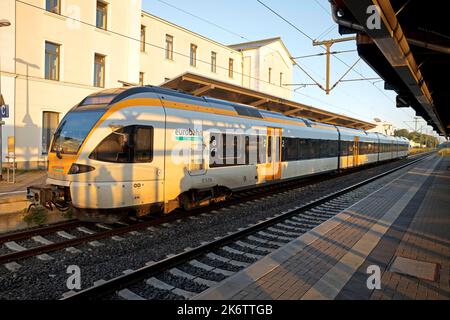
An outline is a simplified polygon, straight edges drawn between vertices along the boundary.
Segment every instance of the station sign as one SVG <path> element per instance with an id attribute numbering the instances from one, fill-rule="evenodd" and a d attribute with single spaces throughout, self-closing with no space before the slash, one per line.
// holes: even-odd
<path id="1" fill-rule="evenodd" d="M 1 105 L 0 110 L 0 118 L 9 118 L 9 105 Z"/>

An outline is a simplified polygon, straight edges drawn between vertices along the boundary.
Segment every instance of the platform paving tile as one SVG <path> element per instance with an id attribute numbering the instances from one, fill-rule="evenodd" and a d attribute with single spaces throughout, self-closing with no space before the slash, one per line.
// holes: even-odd
<path id="1" fill-rule="evenodd" d="M 408 203 L 414 196 L 440 160 L 435 157 L 415 165 L 405 174 L 392 181 L 346 210 L 270 254 L 261 260 L 195 297 L 197 299 L 298 299 L 307 297 L 320 299 L 336 297 L 361 264 Z M 391 289 L 384 292 L 379 292 L 372 298 L 403 298 L 417 296 L 419 286 L 407 281 L 401 282 L 398 277 L 383 274 L 382 281 L 389 281 Z M 366 284 L 366 278 L 359 278 L 359 284 Z M 351 296 L 351 290 L 346 291 Z"/>
<path id="2" fill-rule="evenodd" d="M 450 205 L 450 199 L 448 195 L 450 174 L 450 158 L 443 158 L 430 178 L 430 186 L 425 191 L 423 202 L 419 203 L 415 214 L 408 225 L 402 226 L 405 230 L 404 234 L 399 233 L 395 234 L 398 245 L 386 259 L 392 259 L 396 256 L 428 263 L 437 263 L 439 267 L 437 280 L 433 281 L 391 272 L 389 268 L 385 268 L 382 275 L 381 290 L 376 290 L 371 294 L 370 299 L 392 299 L 390 298 L 424 300 L 428 299 L 449 300 L 450 296 L 449 272 L 450 268 L 450 219 L 448 212 Z"/>

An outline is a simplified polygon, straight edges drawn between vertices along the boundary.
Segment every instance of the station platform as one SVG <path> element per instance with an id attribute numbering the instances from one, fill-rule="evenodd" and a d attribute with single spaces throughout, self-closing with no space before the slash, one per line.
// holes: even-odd
<path id="1" fill-rule="evenodd" d="M 20 192 L 25 192 L 27 187 L 34 184 L 41 184 L 45 182 L 47 174 L 47 171 L 42 171 L 34 170 L 32 171 L 20 171 L 16 173 L 16 180 L 14 184 L 10 183 L 6 181 L 6 173 L 3 173 L 3 177 L 5 180 L 0 181 L 0 195 L 14 194 Z"/>
<path id="2" fill-rule="evenodd" d="M 450 270 L 450 157 L 435 155 L 414 165 L 404 174 L 319 226 L 213 287 L 195 297 L 198 300 L 267 300 L 271 299 L 296 300 L 300 299 L 317 300 L 346 299 L 358 300 L 383 299 L 415 299 L 450 300 L 449 276 Z"/>
<path id="3" fill-rule="evenodd" d="M 47 175 L 46 171 L 40 171 L 36 170 L 34 171 L 19 171 L 16 175 L 16 182 L 13 184 L 4 180 L 0 182 L 0 216 L 13 214 L 22 212 L 29 205 L 26 200 L 26 191 L 28 186 L 41 184 L 45 183 Z M 4 172 L 3 178 L 6 179 L 6 175 Z M 3 224 L 0 220 L 0 226 Z M 0 231 L 1 233 L 1 226 Z"/>

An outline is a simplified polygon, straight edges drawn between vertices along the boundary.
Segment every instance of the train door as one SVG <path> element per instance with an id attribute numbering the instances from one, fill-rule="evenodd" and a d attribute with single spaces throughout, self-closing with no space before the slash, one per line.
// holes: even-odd
<path id="1" fill-rule="evenodd" d="M 355 167 L 359 165 L 359 137 L 354 137 L 353 155 L 353 166 L 355 166 Z"/>
<path id="2" fill-rule="evenodd" d="M 266 156 L 265 177 L 267 181 L 277 180 L 281 178 L 281 172 L 282 168 L 281 161 L 281 150 L 282 132 L 282 128 L 267 128 L 266 149 Z"/>
<path id="3" fill-rule="evenodd" d="M 189 175 L 192 176 L 204 175 L 206 172 L 206 165 L 204 156 L 205 154 L 205 150 L 206 146 L 205 141 L 209 141 L 209 137 L 204 136 L 199 139 L 192 139 L 190 142 L 189 165 Z"/>

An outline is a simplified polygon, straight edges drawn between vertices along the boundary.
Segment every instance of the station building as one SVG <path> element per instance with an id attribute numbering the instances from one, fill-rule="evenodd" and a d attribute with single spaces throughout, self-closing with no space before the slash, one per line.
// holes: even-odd
<path id="1" fill-rule="evenodd" d="M 7 19 L 12 25 L 0 28 L 0 49 L 1 91 L 5 104 L 9 105 L 9 117 L 4 119 L 5 123 L 2 132 L 3 162 L 7 151 L 7 138 L 13 135 L 15 142 L 15 154 L 18 168 L 45 168 L 49 144 L 59 122 L 69 110 L 86 96 L 104 88 L 119 87 L 123 85 L 160 85 L 187 72 L 265 93 L 288 100 L 292 98 L 292 92 L 284 85 L 292 82 L 293 63 L 291 56 L 280 38 L 275 38 L 227 46 L 143 11 L 141 0 L 110 0 L 106 1 L 64 0 L 1 0 L 0 5 L 0 19 Z"/>

